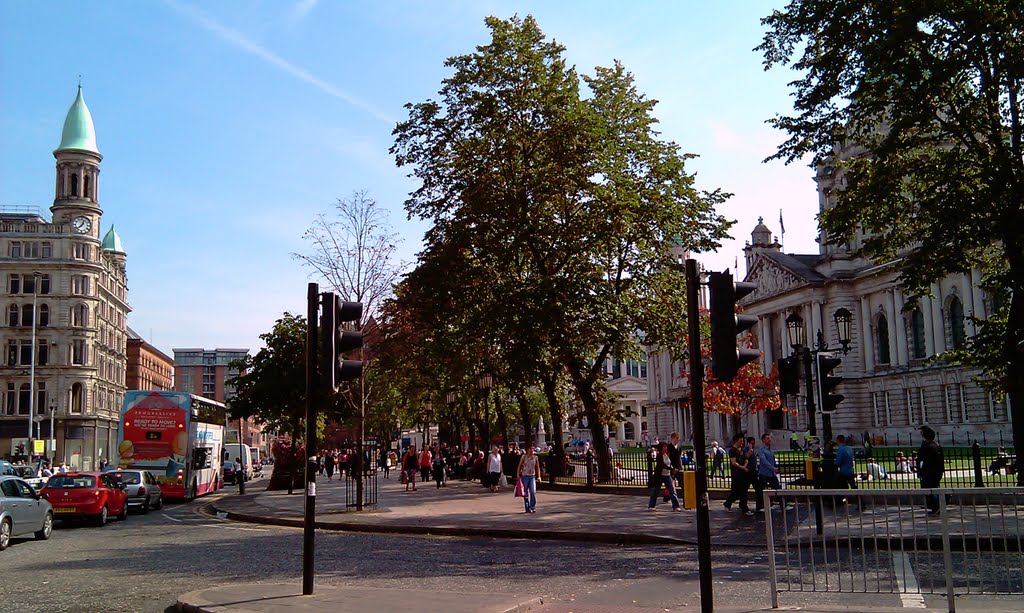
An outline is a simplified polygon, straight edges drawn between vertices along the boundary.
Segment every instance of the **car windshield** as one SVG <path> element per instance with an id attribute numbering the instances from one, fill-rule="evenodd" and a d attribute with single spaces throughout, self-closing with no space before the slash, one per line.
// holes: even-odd
<path id="1" fill-rule="evenodd" d="M 137 484 L 141 484 L 141 477 L 140 473 L 128 472 L 117 472 L 112 474 L 114 478 L 124 482 L 125 483 L 130 485 Z"/>
<path id="2" fill-rule="evenodd" d="M 20 477 L 25 478 L 35 478 L 35 472 L 33 468 L 28 466 L 18 466 L 14 467 L 16 472 Z"/>
<path id="3" fill-rule="evenodd" d="M 69 475 L 58 475 L 50 478 L 47 483 L 47 488 L 94 488 L 96 484 L 94 476 L 84 475 L 73 476 Z"/>

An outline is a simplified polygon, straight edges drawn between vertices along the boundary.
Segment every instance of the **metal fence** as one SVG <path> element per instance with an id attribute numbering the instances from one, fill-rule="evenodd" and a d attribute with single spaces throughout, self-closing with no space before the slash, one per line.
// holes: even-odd
<path id="1" fill-rule="evenodd" d="M 355 510 L 359 507 L 358 480 L 362 479 L 362 508 L 372 508 L 377 505 L 378 495 L 378 468 L 376 459 L 380 451 L 378 447 L 369 445 L 364 445 L 364 462 L 362 475 L 358 474 L 354 456 L 344 469 L 346 504 L 346 510 Z"/>
<path id="2" fill-rule="evenodd" d="M 772 606 L 777 607 L 780 592 L 892 593 L 901 595 L 904 606 L 923 606 L 923 594 L 945 595 L 949 611 L 955 611 L 955 596 L 970 594 L 1024 595 L 1024 554 L 1021 547 L 1024 528 L 1024 488 L 988 488 L 983 489 L 817 490 L 766 490 L 767 508 L 776 503 L 784 510 L 765 513 L 769 559 Z M 928 506 L 938 507 L 937 513 L 929 512 Z"/>
<path id="3" fill-rule="evenodd" d="M 976 443 L 971 447 L 948 447 L 944 449 L 945 474 L 940 486 L 952 488 L 985 487 L 1014 487 L 1017 481 L 1017 461 L 1014 455 Z M 859 487 L 874 489 L 902 489 L 919 487 L 915 449 L 904 447 L 877 447 L 872 449 L 869 456 L 859 449 L 854 463 Z M 604 485 L 646 488 L 654 465 L 652 455 L 645 453 L 620 453 L 612 457 L 611 480 Z M 600 485 L 595 456 L 582 453 L 571 453 L 566 456 L 568 462 L 562 470 L 548 468 L 554 457 L 547 455 L 542 456 L 546 471 L 558 483 L 577 485 Z M 787 488 L 814 488 L 814 482 L 808 478 L 807 452 L 802 451 L 775 451 L 776 459 L 780 469 L 780 478 Z M 720 464 L 708 458 L 708 488 L 712 490 L 726 490 L 730 489 L 729 464 L 727 456 Z M 683 470 L 693 469 L 692 460 L 684 455 Z M 818 471 L 829 459 L 818 460 Z"/>

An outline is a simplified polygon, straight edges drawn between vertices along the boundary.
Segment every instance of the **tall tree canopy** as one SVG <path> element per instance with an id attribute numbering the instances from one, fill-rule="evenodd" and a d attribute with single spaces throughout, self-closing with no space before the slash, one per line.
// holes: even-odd
<path id="1" fill-rule="evenodd" d="M 581 398 L 599 457 L 599 479 L 610 477 L 608 446 L 602 429 L 603 363 L 608 356 L 623 358 L 639 354 L 638 335 L 642 329 L 648 339 L 680 351 L 685 333 L 684 281 L 672 247 L 701 251 L 716 248 L 730 224 L 714 211 L 727 194 L 697 190 L 677 144 L 660 140 L 652 113 L 656 103 L 636 90 L 632 76 L 618 63 L 583 78 L 590 93 L 581 96 L 580 77 L 563 59 L 564 47 L 546 38 L 532 17 L 505 19 L 487 18 L 492 40 L 472 53 L 448 59 L 453 75 L 443 81 L 439 99 L 408 105 L 409 118 L 397 126 L 392 151 L 399 166 L 408 166 L 419 185 L 406 202 L 408 212 L 433 222 L 419 266 L 409 277 L 424 289 L 420 296 L 457 297 L 432 311 L 440 316 L 435 334 L 455 334 L 496 362 L 518 383 L 536 383 L 543 372 L 566 373 Z"/>
<path id="2" fill-rule="evenodd" d="M 766 68 L 788 63 L 801 74 L 794 82 L 796 114 L 770 120 L 790 136 L 774 157 L 792 162 L 810 154 L 817 165 L 834 167 L 846 185 L 834 194 L 835 205 L 822 213 L 822 225 L 832 242 L 841 241 L 862 229 L 867 233 L 864 254 L 886 261 L 900 259 L 903 282 L 914 295 L 928 294 L 930 284 L 948 274 L 980 269 L 995 309 L 967 349 L 958 356 L 985 369 L 989 384 L 1010 394 L 1016 453 L 1024 454 L 1024 140 L 1022 85 L 1024 78 L 1024 5 L 1018 0 L 950 0 L 926 3 L 917 0 L 794 0 L 762 21 L 769 29 L 759 50 L 764 53 Z"/>

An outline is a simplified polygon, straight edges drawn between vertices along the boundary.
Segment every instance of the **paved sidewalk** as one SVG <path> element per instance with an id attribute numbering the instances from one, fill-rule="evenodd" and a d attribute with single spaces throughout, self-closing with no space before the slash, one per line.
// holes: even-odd
<path id="1" fill-rule="evenodd" d="M 317 527 L 323 529 L 422 534 L 577 540 L 624 544 L 697 544 L 695 511 L 672 512 L 670 504 L 659 501 L 655 512 L 646 512 L 647 496 L 539 490 L 536 514 L 525 514 L 521 499 L 513 497 L 512 486 L 494 494 L 476 482 L 450 480 L 447 486 L 439 489 L 432 483 L 418 485 L 417 491 L 407 491 L 396 478 L 379 480 L 378 505 L 372 511 L 346 512 L 344 482 L 318 479 L 316 502 Z M 278 491 L 226 496 L 212 503 L 213 511 L 234 520 L 302 527 L 304 496 L 300 489 L 291 495 Z M 766 548 L 764 519 L 757 516 L 745 516 L 735 508 L 728 512 L 719 501 L 711 500 L 712 544 Z"/>

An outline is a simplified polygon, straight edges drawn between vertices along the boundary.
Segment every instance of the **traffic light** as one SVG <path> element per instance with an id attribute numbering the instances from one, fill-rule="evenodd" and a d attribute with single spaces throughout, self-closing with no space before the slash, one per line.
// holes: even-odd
<path id="1" fill-rule="evenodd" d="M 362 332 L 343 329 L 348 322 L 358 322 L 362 315 L 363 303 L 342 301 L 332 292 L 324 292 L 322 296 L 321 336 L 322 340 L 322 377 L 325 389 L 328 394 L 334 394 L 343 381 L 357 379 L 362 375 L 363 364 L 361 360 L 352 360 L 344 359 L 344 354 L 362 346 Z"/>
<path id="2" fill-rule="evenodd" d="M 712 362 L 712 373 L 714 378 L 721 381 L 731 381 L 742 366 L 757 359 L 761 355 L 758 350 L 737 347 L 737 336 L 754 326 L 758 321 L 758 317 L 736 314 L 736 301 L 752 292 L 756 287 L 754 283 L 740 282 L 734 283 L 730 271 L 720 273 L 712 272 L 709 277 Z"/>
<path id="3" fill-rule="evenodd" d="M 833 394 L 834 389 L 843 381 L 843 378 L 836 376 L 831 376 L 829 373 L 842 363 L 842 359 L 826 354 L 819 353 L 817 357 L 818 379 L 821 412 L 824 414 L 830 414 L 836 411 L 839 404 L 845 397 L 840 394 Z"/>
<path id="4" fill-rule="evenodd" d="M 20 443 L 16 445 L 16 455 L 21 456 L 25 454 L 25 445 L 21 443 Z"/>
<path id="5" fill-rule="evenodd" d="M 780 395 L 799 395 L 800 387 L 800 365 L 798 356 L 789 356 L 791 357 L 781 358 L 777 362 L 779 377 L 779 385 Z"/>

